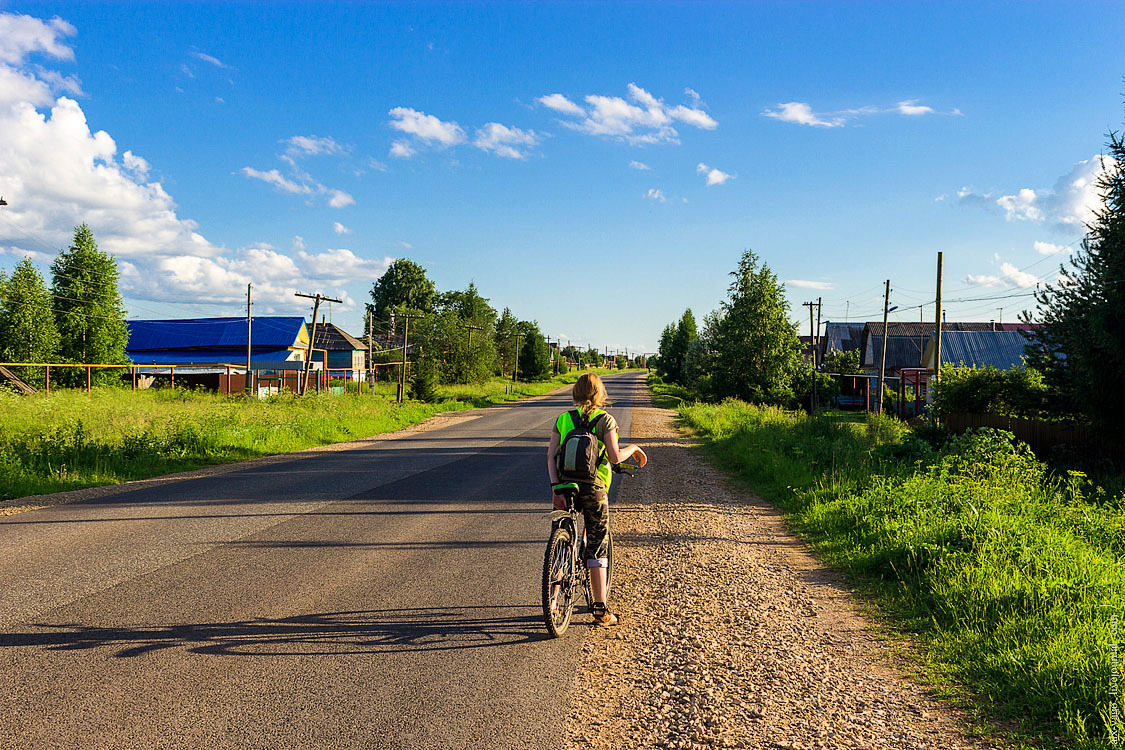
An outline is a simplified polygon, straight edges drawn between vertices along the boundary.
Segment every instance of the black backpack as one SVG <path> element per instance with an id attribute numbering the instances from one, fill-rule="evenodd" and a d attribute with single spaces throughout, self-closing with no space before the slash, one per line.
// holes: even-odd
<path id="1" fill-rule="evenodd" d="M 598 479 L 598 467 L 603 462 L 601 448 L 594 430 L 594 425 L 601 415 L 592 422 L 588 421 L 578 409 L 569 412 L 575 426 L 563 439 L 556 456 L 556 463 L 560 481 L 566 481 L 587 484 L 595 484 Z"/>

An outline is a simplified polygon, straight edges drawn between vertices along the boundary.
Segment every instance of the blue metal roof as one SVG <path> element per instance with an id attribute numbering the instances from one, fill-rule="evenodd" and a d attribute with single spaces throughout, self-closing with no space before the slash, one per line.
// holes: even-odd
<path id="1" fill-rule="evenodd" d="M 1001 370 L 1008 370 L 1021 365 L 1025 347 L 1029 341 L 1027 334 L 1021 331 L 972 331 L 970 332 L 943 332 L 941 342 L 941 357 L 943 366 L 963 364 L 972 367 L 992 366 Z M 928 355 L 932 361 L 933 355 L 932 350 Z"/>
<path id="2" fill-rule="evenodd" d="M 194 350 L 181 349 L 169 350 L 132 351 L 127 354 L 135 365 L 170 364 L 229 364 L 245 366 L 246 356 L 245 344 L 241 349 L 234 347 L 222 349 L 211 348 Z M 286 361 L 296 352 L 288 348 L 265 348 L 253 347 L 250 361 Z"/>
<path id="3" fill-rule="evenodd" d="M 215 318 L 155 320 L 128 320 L 129 336 L 127 351 L 131 353 L 152 350 L 187 349 L 208 349 L 216 347 L 246 347 L 247 340 L 246 319 L 233 317 Z M 252 318 L 252 346 L 274 348 L 295 346 L 306 321 L 301 317 L 289 317 L 274 316 Z"/>

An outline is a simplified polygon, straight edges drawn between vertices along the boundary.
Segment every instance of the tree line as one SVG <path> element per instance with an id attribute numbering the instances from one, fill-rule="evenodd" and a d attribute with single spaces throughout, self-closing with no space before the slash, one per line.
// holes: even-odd
<path id="1" fill-rule="evenodd" d="M 18 263 L 10 276 L 0 271 L 0 361 L 9 362 L 127 364 L 126 347 L 128 336 L 123 300 L 118 288 L 119 275 L 115 258 L 99 249 L 88 226 L 84 224 L 76 228 L 72 244 L 58 254 L 51 266 L 51 283 L 49 288 L 30 258 L 26 257 Z M 85 381 L 86 373 L 76 368 L 59 368 L 51 379 L 62 385 L 75 386 Z M 17 368 L 17 375 L 33 385 L 42 386 L 46 375 L 42 368 Z M 94 370 L 92 377 L 97 384 L 119 380 L 119 370 Z"/>
<path id="2" fill-rule="evenodd" d="M 466 289 L 441 292 L 419 264 L 407 258 L 399 258 L 390 264 L 387 270 L 371 287 L 364 334 L 392 334 L 396 339 L 408 333 L 411 350 L 413 396 L 425 399 L 436 384 L 477 383 L 494 376 L 514 373 L 518 379 L 528 381 L 541 380 L 566 370 L 568 361 L 582 365 L 603 366 L 607 359 L 593 347 L 583 350 L 573 346 L 559 347 L 562 356 L 552 356 L 551 349 L 537 322 L 518 319 L 508 307 L 498 312 L 471 281 Z M 384 362 L 398 361 L 402 349 L 375 355 Z"/>

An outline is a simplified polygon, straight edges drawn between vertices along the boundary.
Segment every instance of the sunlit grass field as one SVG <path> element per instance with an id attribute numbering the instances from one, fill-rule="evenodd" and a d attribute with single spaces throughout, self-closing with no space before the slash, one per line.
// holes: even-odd
<path id="1" fill-rule="evenodd" d="M 786 511 L 790 522 L 824 560 L 847 571 L 875 599 L 890 626 L 907 632 L 919 647 L 932 681 L 968 701 L 1020 742 L 1053 747 L 1059 744 L 1086 748 L 1113 747 L 1112 716 L 1125 716 L 1121 695 L 1112 691 L 1119 624 L 1125 616 L 1125 498 L 1108 494 L 1076 472 L 1059 476 L 1002 432 L 963 435 L 937 451 L 894 419 L 860 415 L 810 416 L 731 401 L 720 404 L 682 403 L 673 387 L 654 386 L 663 402 L 679 410 L 684 422 L 704 438 L 707 452 L 716 464 Z"/>
<path id="2" fill-rule="evenodd" d="M 574 371 L 545 381 L 519 384 L 499 377 L 481 384 L 439 386 L 440 400 L 434 403 L 411 402 L 395 403 L 395 383 L 377 383 L 374 393 L 352 391 L 337 395 L 311 393 L 300 398 L 288 393 L 262 400 L 179 389 L 130 390 L 119 388 L 95 388 L 91 395 L 79 390 L 53 390 L 51 396 L 19 396 L 0 391 L 0 501 L 24 496 L 127 481 L 372 436 L 421 422 L 435 413 L 469 409 L 543 394 L 577 379 L 580 373 Z M 603 375 L 617 370 L 599 370 Z"/>

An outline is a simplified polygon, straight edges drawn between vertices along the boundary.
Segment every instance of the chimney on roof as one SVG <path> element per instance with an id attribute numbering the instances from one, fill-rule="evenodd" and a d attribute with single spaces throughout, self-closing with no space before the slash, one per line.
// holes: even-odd
<path id="1" fill-rule="evenodd" d="M 995 320 L 990 320 L 991 328 L 992 331 L 996 331 L 996 324 Z"/>

